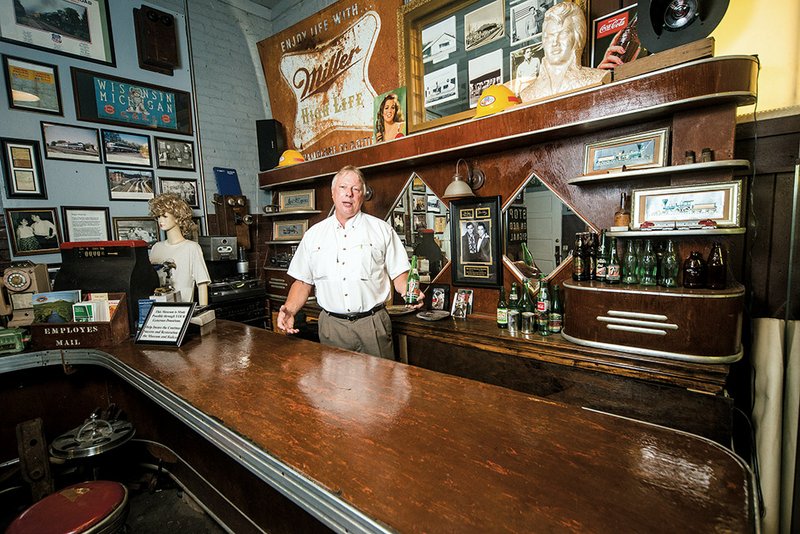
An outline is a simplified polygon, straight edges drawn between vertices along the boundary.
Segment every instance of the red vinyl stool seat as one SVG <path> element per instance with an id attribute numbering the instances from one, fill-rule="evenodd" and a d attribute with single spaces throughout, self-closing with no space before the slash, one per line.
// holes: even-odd
<path id="1" fill-rule="evenodd" d="M 123 484 L 110 481 L 89 481 L 67 487 L 48 496 L 31 506 L 16 518 L 7 529 L 6 534 L 102 534 L 118 532 L 123 529 L 128 511 L 128 490 Z"/>

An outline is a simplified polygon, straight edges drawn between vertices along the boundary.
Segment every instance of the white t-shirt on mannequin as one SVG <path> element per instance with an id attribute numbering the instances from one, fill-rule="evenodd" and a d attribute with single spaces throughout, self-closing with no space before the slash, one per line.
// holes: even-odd
<path id="1" fill-rule="evenodd" d="M 176 244 L 171 244 L 167 241 L 161 241 L 153 245 L 149 255 L 150 263 L 163 263 L 170 260 L 175 263 L 176 267 L 172 272 L 172 280 L 179 302 L 192 302 L 195 284 L 202 284 L 209 283 L 210 279 L 200 245 L 194 241 L 184 240 Z"/>

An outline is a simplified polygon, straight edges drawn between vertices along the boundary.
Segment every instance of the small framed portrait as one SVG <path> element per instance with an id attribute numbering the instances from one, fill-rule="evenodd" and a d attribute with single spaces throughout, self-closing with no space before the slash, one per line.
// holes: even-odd
<path id="1" fill-rule="evenodd" d="M 444 233 L 447 227 L 448 217 L 447 215 L 435 215 L 434 218 L 434 232 L 438 234 Z"/>
<path id="2" fill-rule="evenodd" d="M 426 213 L 413 213 L 413 231 L 417 232 L 422 229 L 427 229 L 427 218 Z"/>
<path id="3" fill-rule="evenodd" d="M 406 226 L 405 221 L 405 213 L 402 211 L 393 211 L 392 214 L 392 225 L 396 233 L 401 237 L 405 235 Z"/>
<path id="4" fill-rule="evenodd" d="M 61 206 L 62 215 L 65 240 L 74 242 L 93 241 L 110 241 L 111 231 L 109 213 L 109 208 L 105 207 L 79 207 Z"/>
<path id="5" fill-rule="evenodd" d="M 2 138 L 0 142 L 2 149 L 2 157 L 6 188 L 8 198 L 46 199 L 47 196 L 39 146 L 38 141 Z"/>
<path id="6" fill-rule="evenodd" d="M 426 195 L 416 194 L 412 195 L 413 211 L 416 212 L 426 212 L 427 204 Z"/>
<path id="7" fill-rule="evenodd" d="M 150 137 L 146 135 L 125 133 L 124 132 L 102 129 L 101 133 L 104 155 L 106 163 L 150 167 L 152 166 L 151 155 Z"/>
<path id="8" fill-rule="evenodd" d="M 59 253 L 59 246 L 62 240 L 57 213 L 57 208 L 7 208 L 6 213 L 6 222 L 11 244 L 11 249 L 14 256 L 22 256 L 55 253 Z"/>
<path id="9" fill-rule="evenodd" d="M 493 197 L 461 199 L 452 201 L 451 241 L 453 245 L 452 270 L 452 280 L 455 285 L 486 287 L 496 287 L 502 284 L 502 271 L 500 241 L 500 196 Z"/>
<path id="10" fill-rule="evenodd" d="M 154 198 L 154 173 L 152 170 L 121 168 L 115 167 L 106 167 L 106 174 L 110 200 L 123 200 L 146 201 Z"/>
<path id="11" fill-rule="evenodd" d="M 279 211 L 283 212 L 300 211 L 307 211 L 315 209 L 315 189 L 307 189 L 309 190 L 285 191 L 278 191 L 278 198 Z"/>
<path id="12" fill-rule="evenodd" d="M 459 288 L 456 292 L 455 297 L 453 300 L 451 312 L 451 316 L 455 318 L 464 318 L 472 312 L 473 298 L 473 289 L 467 289 Z"/>
<path id="13" fill-rule="evenodd" d="M 4 55 L 3 60 L 4 72 L 10 108 L 59 115 L 63 115 L 58 72 L 57 66 Z"/>
<path id="14" fill-rule="evenodd" d="M 68 160 L 97 163 L 101 163 L 100 144 L 98 129 L 43 122 L 41 126 L 46 159 L 53 159 Z"/>
<path id="15" fill-rule="evenodd" d="M 450 310 L 450 286 L 445 284 L 431 284 L 427 292 L 430 296 L 430 310 L 439 310 L 446 311 Z"/>
<path id="16" fill-rule="evenodd" d="M 197 179 L 191 178 L 175 178 L 159 177 L 160 193 L 171 193 L 176 194 L 186 201 L 191 208 L 196 209 L 200 208 L 198 185 Z"/>
<path id="17" fill-rule="evenodd" d="M 604 173 L 626 169 L 639 169 L 657 167 L 662 167 L 668 164 L 669 127 L 585 145 L 585 154 L 584 175 L 588 175 Z"/>
<path id="18" fill-rule="evenodd" d="M 157 156 L 157 167 L 161 169 L 167 169 L 195 171 L 194 154 L 194 146 L 193 142 L 156 137 L 155 139 Z"/>
<path id="19" fill-rule="evenodd" d="M 112 220 L 115 240 L 141 240 L 146 242 L 149 248 L 159 241 L 160 235 L 158 224 L 155 219 L 148 217 L 114 217 Z"/>
<path id="20" fill-rule="evenodd" d="M 300 241 L 308 228 L 308 220 L 288 220 L 286 221 L 273 221 L 273 240 L 278 241 Z"/>

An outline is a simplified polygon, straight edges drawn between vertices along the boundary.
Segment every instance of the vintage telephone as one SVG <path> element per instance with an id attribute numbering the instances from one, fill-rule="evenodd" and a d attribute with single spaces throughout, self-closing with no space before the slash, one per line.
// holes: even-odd
<path id="1" fill-rule="evenodd" d="M 251 245 L 250 236 L 250 227 L 255 221 L 254 217 L 249 213 L 248 201 L 246 196 L 242 195 L 223 195 L 215 194 L 214 198 L 220 235 L 229 236 L 236 236 L 238 245 L 249 250 Z"/>
<path id="2" fill-rule="evenodd" d="M 29 326 L 33 321 L 33 316 L 32 294 L 50 291 L 50 286 L 47 265 L 43 264 L 35 264 L 29 261 L 13 262 L 11 267 L 6 268 L 0 281 L 0 314 L 13 316 L 8 323 L 9 327 Z"/>

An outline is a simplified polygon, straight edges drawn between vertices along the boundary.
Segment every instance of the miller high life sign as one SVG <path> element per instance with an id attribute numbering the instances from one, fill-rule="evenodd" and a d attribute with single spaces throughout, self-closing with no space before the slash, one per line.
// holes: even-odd
<path id="1" fill-rule="evenodd" d="M 284 125 L 288 147 L 300 150 L 308 160 L 371 144 L 374 124 L 373 103 L 375 96 L 398 86 L 396 13 L 401 0 L 374 2 L 355 2 L 351 0 L 339 2 L 294 26 L 258 43 L 259 50 L 269 93 L 273 117 Z"/>

